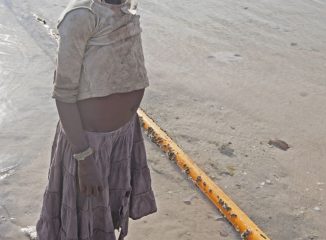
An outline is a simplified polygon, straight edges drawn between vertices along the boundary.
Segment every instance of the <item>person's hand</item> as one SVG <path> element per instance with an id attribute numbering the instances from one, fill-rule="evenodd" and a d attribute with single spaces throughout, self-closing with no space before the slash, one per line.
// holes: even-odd
<path id="1" fill-rule="evenodd" d="M 88 196 L 95 195 L 93 196 L 98 196 L 101 191 L 103 191 L 103 185 L 101 181 L 101 177 L 100 172 L 98 168 L 95 163 L 94 154 L 93 154 L 89 156 L 84 160 L 80 161 L 78 161 L 78 176 L 80 192 L 85 195 Z"/>

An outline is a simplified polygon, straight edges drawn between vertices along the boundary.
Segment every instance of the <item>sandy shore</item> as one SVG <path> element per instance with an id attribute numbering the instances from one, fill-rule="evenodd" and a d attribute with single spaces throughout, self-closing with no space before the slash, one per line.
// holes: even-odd
<path id="1" fill-rule="evenodd" d="M 322 219 L 325 214 L 326 130 L 325 124 L 326 80 L 326 3 L 319 0 L 264 1 L 260 2 L 252 1 L 217 2 L 213 0 L 202 2 L 144 0 L 140 3 L 142 18 L 144 51 L 151 86 L 146 92 L 142 105 L 144 109 L 231 197 L 266 233 L 272 239 L 293 239 L 297 240 L 326 239 L 326 225 Z M 45 17 L 52 28 L 55 24 L 56 19 L 67 2 L 63 0 L 41 2 L 34 0 L 15 1 L 0 0 L 0 169 L 6 169 L 0 172 L 0 239 L 26 239 L 19 229 L 36 223 L 41 206 L 41 200 L 46 183 L 51 145 L 57 119 L 54 103 L 50 97 L 56 44 L 33 18 L 32 13 Z M 190 239 L 240 239 L 229 223 L 220 220 L 214 207 L 203 196 L 153 144 L 147 140 L 148 155 L 159 212 L 138 221 L 131 221 L 128 239 Z M 290 144 L 290 149 L 284 151 L 267 144 L 272 139 L 280 139 Z M 190 205 L 184 203 L 184 199 L 196 194 Z"/>

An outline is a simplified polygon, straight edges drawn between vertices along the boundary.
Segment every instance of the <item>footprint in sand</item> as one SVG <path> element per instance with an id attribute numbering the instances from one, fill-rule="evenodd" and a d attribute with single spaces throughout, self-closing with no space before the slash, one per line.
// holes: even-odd
<path id="1" fill-rule="evenodd" d="M 240 54 L 232 52 L 224 51 L 222 52 L 218 52 L 214 53 L 209 56 L 208 55 L 208 59 L 210 59 L 214 60 L 214 59 L 219 62 L 224 63 L 240 62 L 242 60 L 242 56 Z"/>

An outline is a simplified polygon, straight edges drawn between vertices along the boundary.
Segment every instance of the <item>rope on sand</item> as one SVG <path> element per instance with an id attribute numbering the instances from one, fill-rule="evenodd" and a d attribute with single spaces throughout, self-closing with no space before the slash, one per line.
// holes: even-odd
<path id="1" fill-rule="evenodd" d="M 186 155 L 180 147 L 168 136 L 166 132 L 159 127 L 140 107 L 137 112 L 143 127 L 150 140 L 158 146 L 167 154 L 170 160 L 175 162 L 180 168 L 193 182 L 213 203 L 221 213 L 234 227 L 241 235 L 241 239 L 256 240 L 269 240 L 267 236 L 224 192 L 216 185 L 214 181 L 209 178 L 195 163 L 190 157 Z"/>

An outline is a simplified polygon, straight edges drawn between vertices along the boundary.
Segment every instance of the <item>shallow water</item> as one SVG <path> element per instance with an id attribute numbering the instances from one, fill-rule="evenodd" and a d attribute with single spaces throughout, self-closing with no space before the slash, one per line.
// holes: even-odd
<path id="1" fill-rule="evenodd" d="M 51 79 L 49 72 L 52 60 L 50 57 L 48 61 L 44 63 L 39 60 L 43 56 L 52 56 L 42 49 L 47 49 L 54 56 L 53 49 L 54 44 L 50 42 L 40 30 L 36 31 L 39 26 L 33 23 L 33 16 L 20 9 L 15 9 L 14 2 L 8 1 L 0 1 L 0 75 L 0 181 L 13 174 L 19 166 L 30 163 L 37 155 L 39 151 L 38 148 L 43 148 L 42 143 L 47 135 L 45 126 L 50 123 L 46 119 L 55 118 L 53 105 L 49 98 Z M 42 39 L 49 42 L 42 46 Z M 35 39 L 38 39 L 37 44 L 35 44 Z"/>

